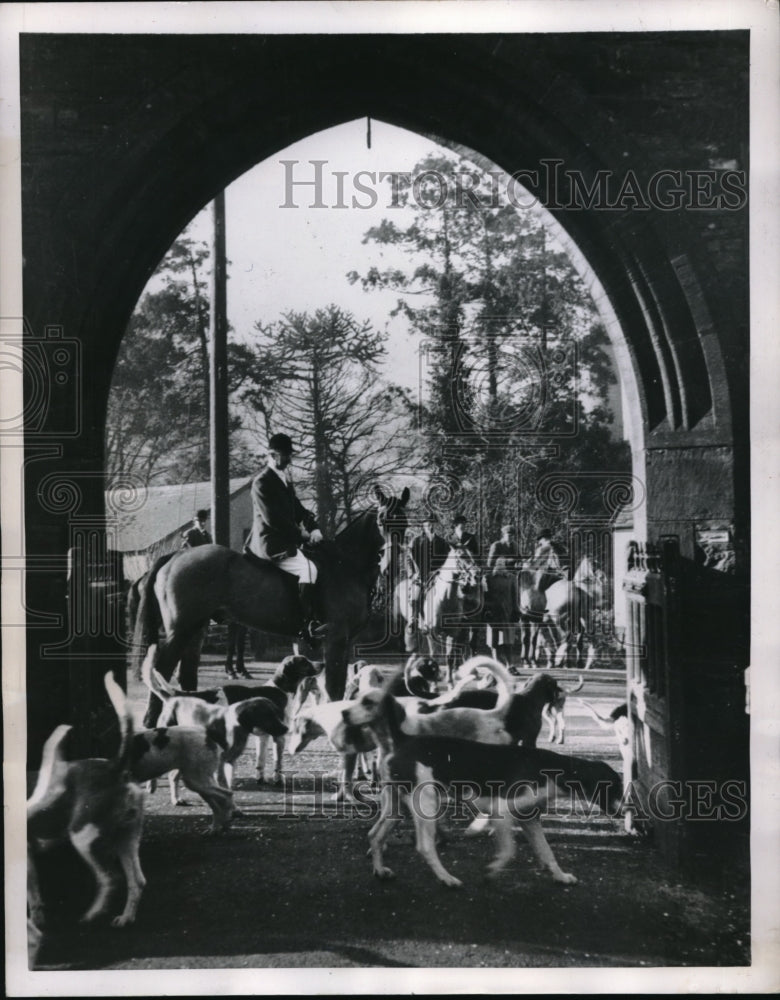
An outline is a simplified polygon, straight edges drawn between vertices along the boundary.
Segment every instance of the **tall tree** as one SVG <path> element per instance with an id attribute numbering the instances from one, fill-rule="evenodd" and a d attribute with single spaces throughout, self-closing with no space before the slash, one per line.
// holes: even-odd
<path id="1" fill-rule="evenodd" d="M 156 271 L 151 289 L 142 296 L 128 325 L 114 371 L 108 409 L 106 431 L 108 481 L 129 473 L 148 484 L 202 481 L 209 478 L 208 272 L 209 256 L 207 245 L 195 242 L 184 234 L 171 248 Z M 242 419 L 234 407 L 231 413 L 231 475 L 241 475 L 252 469 L 252 455 L 241 435 Z M 251 354 L 240 344 L 229 345 L 230 389 L 233 394 L 253 377 Z"/>
<path id="2" fill-rule="evenodd" d="M 371 481 L 386 479 L 409 465 L 411 448 L 407 447 L 412 430 L 412 404 L 404 390 L 381 381 L 381 369 L 386 357 L 385 336 L 333 304 L 312 314 L 289 312 L 277 324 L 259 324 L 252 381 L 240 395 L 261 413 L 267 431 L 283 429 L 295 437 L 299 445 L 299 467 L 316 498 L 317 513 L 324 530 L 332 534 L 351 513 Z M 398 446 L 399 437 L 407 442 L 406 450 Z"/>
<path id="3" fill-rule="evenodd" d="M 533 500 L 518 483 L 517 466 L 529 471 L 523 483 L 563 462 L 570 469 L 629 469 L 628 446 L 613 439 L 607 398 L 615 377 L 603 348 L 605 338 L 589 296 L 566 254 L 555 248 L 539 215 L 516 209 L 491 176 L 463 157 L 436 155 L 422 160 L 396 192 L 401 222 L 385 220 L 367 231 L 363 240 L 385 247 L 393 265 L 347 276 L 367 289 L 390 288 L 400 292 L 395 314 L 402 313 L 426 340 L 430 362 L 424 417 L 431 485 L 442 481 L 461 483 L 461 506 L 483 509 L 490 525 L 515 514 L 519 505 L 528 524 L 536 518 Z"/>

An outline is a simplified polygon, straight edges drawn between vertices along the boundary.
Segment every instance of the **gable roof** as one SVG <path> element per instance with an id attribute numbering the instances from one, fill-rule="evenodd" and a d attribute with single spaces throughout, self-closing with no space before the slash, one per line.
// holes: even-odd
<path id="1" fill-rule="evenodd" d="M 122 495 L 127 493 L 119 489 L 106 491 L 106 507 L 109 512 L 120 511 L 116 514 L 117 550 L 124 552 L 142 551 L 174 532 L 182 531 L 191 523 L 197 510 L 203 508 L 211 511 L 211 482 L 206 482 L 147 487 L 143 501 L 135 510 L 122 510 Z M 253 476 L 230 479 L 230 500 L 249 486 Z"/>

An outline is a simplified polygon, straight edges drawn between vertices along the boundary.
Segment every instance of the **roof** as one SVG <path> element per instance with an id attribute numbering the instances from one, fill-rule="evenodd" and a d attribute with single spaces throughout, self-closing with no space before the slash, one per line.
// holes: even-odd
<path id="1" fill-rule="evenodd" d="M 120 489 L 106 491 L 106 508 L 111 513 L 118 511 L 116 515 L 117 533 L 117 547 L 119 551 L 128 552 L 144 550 L 173 532 L 183 530 L 191 523 L 198 509 L 203 508 L 211 511 L 211 482 L 207 482 L 148 487 L 138 495 L 138 509 L 129 509 L 126 501 L 127 491 Z M 230 479 L 229 487 L 231 499 L 248 487 L 253 476 Z"/>

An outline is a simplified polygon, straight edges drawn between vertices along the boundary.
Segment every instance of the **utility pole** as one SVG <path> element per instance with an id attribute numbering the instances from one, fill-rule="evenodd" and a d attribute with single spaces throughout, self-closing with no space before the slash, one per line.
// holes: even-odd
<path id="1" fill-rule="evenodd" d="M 224 191 L 216 196 L 213 202 L 212 274 L 210 304 L 210 331 L 209 398 L 211 501 L 211 519 L 214 542 L 228 547 L 230 543 L 228 404 L 227 330 L 225 200 Z"/>

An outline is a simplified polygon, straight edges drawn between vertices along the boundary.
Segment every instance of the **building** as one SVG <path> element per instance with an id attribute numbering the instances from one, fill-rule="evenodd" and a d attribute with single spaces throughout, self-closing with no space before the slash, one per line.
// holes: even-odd
<path id="1" fill-rule="evenodd" d="M 122 567 L 125 580 L 134 581 L 140 577 L 158 557 L 181 548 L 183 532 L 191 525 L 197 510 L 211 508 L 211 482 L 201 482 L 147 487 L 143 496 L 139 495 L 138 509 L 129 510 L 126 503 L 122 513 L 108 520 L 108 532 L 115 536 L 108 546 L 122 553 Z M 252 520 L 252 508 L 250 490 L 252 477 L 230 479 L 230 548 L 240 551 L 249 532 Z M 106 510 L 116 510 L 120 505 L 111 502 L 114 491 L 106 491 Z"/>

